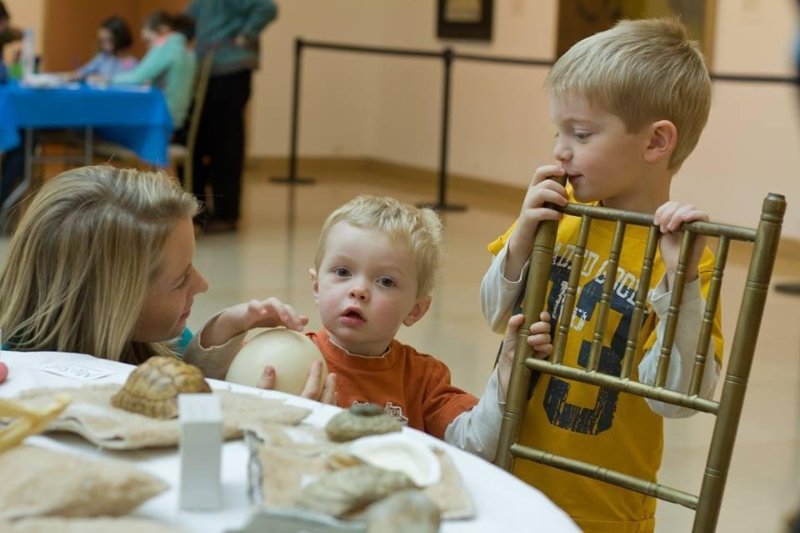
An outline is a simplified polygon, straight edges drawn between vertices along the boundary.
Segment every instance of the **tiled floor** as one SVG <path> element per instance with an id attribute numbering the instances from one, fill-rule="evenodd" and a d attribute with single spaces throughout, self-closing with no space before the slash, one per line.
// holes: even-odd
<path id="1" fill-rule="evenodd" d="M 319 326 L 310 289 L 308 270 L 311 264 L 321 223 L 332 209 L 359 193 L 390 195 L 409 202 L 434 200 L 436 184 L 422 184 L 364 173 L 330 172 L 316 175 L 320 180 L 313 186 L 288 187 L 269 183 L 266 173 L 251 172 L 245 188 L 245 218 L 238 234 L 202 236 L 198 239 L 196 265 L 210 280 L 211 290 L 197 298 L 189 326 L 198 327 L 206 317 L 222 307 L 248 299 L 278 296 L 310 316 L 312 329 Z M 770 292 L 718 529 L 727 532 L 780 531 L 788 513 L 800 503 L 798 472 L 798 384 L 800 380 L 800 298 Z M 481 277 L 490 260 L 484 245 L 513 221 L 521 198 L 511 201 L 451 190 L 449 200 L 470 207 L 466 213 L 445 213 L 447 256 L 431 310 L 419 324 L 399 331 L 400 339 L 441 358 L 451 367 L 454 383 L 479 395 L 490 372 L 500 338 L 489 332 L 480 313 L 478 293 Z M 667 437 L 661 481 L 692 492 L 697 491 L 705 457 L 704 443 L 709 437 L 713 417 L 700 414 L 690 419 L 666 421 Z M 724 328 L 728 334 L 733 331 L 746 258 L 734 256 L 729 263 L 724 310 Z M 678 507 L 663 503 L 659 509 L 658 532 L 689 531 L 693 513 Z M 800 260 L 782 257 L 776 269 L 774 281 L 800 278 Z M 7 240 L 0 240 L 0 256 L 4 256 Z"/>

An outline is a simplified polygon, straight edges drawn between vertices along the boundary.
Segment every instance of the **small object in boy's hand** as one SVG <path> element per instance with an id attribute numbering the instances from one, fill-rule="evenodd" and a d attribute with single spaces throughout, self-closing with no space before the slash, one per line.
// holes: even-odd
<path id="1" fill-rule="evenodd" d="M 2 362 L 0 362 L 0 383 L 4 382 L 7 378 L 9 371 L 9 370 L 6 364 Z"/>

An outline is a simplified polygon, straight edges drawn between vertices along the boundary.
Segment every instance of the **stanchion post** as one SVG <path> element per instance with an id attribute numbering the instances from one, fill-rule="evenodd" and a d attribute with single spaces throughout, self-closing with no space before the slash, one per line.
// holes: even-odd
<path id="1" fill-rule="evenodd" d="M 438 198 L 436 203 L 418 204 L 422 207 L 430 207 L 437 210 L 448 211 L 463 211 L 467 208 L 463 205 L 459 205 L 447 204 L 446 199 L 449 132 L 450 98 L 451 88 L 451 77 L 454 54 L 453 50 L 449 47 L 444 49 L 442 53 L 443 65 L 443 90 L 440 148 L 440 158 L 438 188 Z"/>
<path id="2" fill-rule="evenodd" d="M 302 64 L 302 55 L 304 44 L 303 40 L 298 37 L 295 41 L 293 83 L 292 112 L 290 128 L 290 140 L 289 171 L 288 176 L 282 177 L 273 177 L 269 180 L 276 183 L 297 184 L 312 184 L 315 180 L 309 177 L 297 177 L 297 141 L 299 133 L 299 121 L 300 91 Z"/>

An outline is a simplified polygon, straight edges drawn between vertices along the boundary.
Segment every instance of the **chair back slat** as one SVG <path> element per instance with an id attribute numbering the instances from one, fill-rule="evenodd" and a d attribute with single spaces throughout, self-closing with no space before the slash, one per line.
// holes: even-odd
<path id="1" fill-rule="evenodd" d="M 711 347 L 711 340 L 714 318 L 720 303 L 720 296 L 724 269 L 726 265 L 729 250 L 730 238 L 726 236 L 721 236 L 718 242 L 713 270 L 700 333 L 694 363 L 689 391 L 690 396 L 699 394 L 706 365 L 708 351 Z"/>
<path id="2" fill-rule="evenodd" d="M 651 225 L 648 231 L 648 236 L 642 266 L 639 285 L 636 292 L 630 329 L 626 342 L 625 352 L 621 366 L 620 378 L 625 379 L 630 378 L 635 355 L 639 349 L 641 341 L 640 337 L 642 325 L 644 321 L 648 295 L 651 282 L 655 256 L 658 249 L 660 234 L 658 227 Z"/>
<path id="3" fill-rule="evenodd" d="M 583 268 L 586 248 L 590 232 L 592 219 L 585 214 L 581 219 L 577 243 L 573 257 L 573 262 L 567 287 L 565 291 L 556 329 L 556 333 L 553 340 L 553 349 L 551 360 L 555 363 L 562 363 L 567 337 L 571 325 L 577 296 L 577 288 Z"/>
<path id="4" fill-rule="evenodd" d="M 637 492 L 682 505 L 691 509 L 696 509 L 698 502 L 697 496 L 662 484 L 646 481 L 639 478 L 593 464 L 548 453 L 535 448 L 514 444 L 511 451 L 515 456 L 602 481 L 626 488 Z"/>
<path id="5" fill-rule="evenodd" d="M 655 384 L 656 387 L 664 387 L 669 369 L 670 357 L 674 343 L 678 320 L 678 315 L 682 302 L 686 279 L 686 268 L 689 255 L 695 239 L 694 233 L 690 231 L 685 231 L 681 243 L 677 268 L 670 286 L 671 295 L 670 304 L 665 323 L 665 329 L 663 341 L 658 361 Z"/>
<path id="6" fill-rule="evenodd" d="M 651 284 L 659 238 L 658 228 L 653 225 L 653 215 L 569 203 L 562 210 L 565 214 L 582 217 L 567 287 L 553 287 L 549 290 L 563 291 L 563 303 L 556 299 L 557 327 L 554 338 L 554 355 L 548 360 L 535 359 L 526 340 L 531 323 L 540 316 L 547 300 L 558 223 L 540 222 L 535 239 L 523 304 L 526 319 L 520 331 L 501 428 L 496 464 L 512 471 L 515 458 L 528 459 L 696 509 L 694 532 L 713 531 L 716 525 L 733 448 L 777 249 L 786 203 L 782 195 L 769 194 L 764 203 L 758 229 L 706 222 L 687 223 L 680 228 L 684 233 L 676 272 L 670 288 L 672 292 L 654 384 L 632 380 L 632 366 L 643 349 L 642 327 L 646 319 L 647 299 Z M 697 496 L 645 479 L 641 479 L 596 465 L 521 445 L 517 441 L 527 403 L 532 371 L 713 414 L 716 419 L 701 489 Z M 677 391 L 664 388 L 681 308 L 689 254 L 697 234 L 718 239 L 716 256 L 710 281 L 688 390 Z M 587 369 L 564 364 L 564 352 L 575 310 L 575 305 L 592 219 L 609 220 L 617 222 L 609 256 L 595 330 L 591 333 L 592 346 Z M 600 349 L 609 314 L 626 224 L 646 226 L 649 230 L 620 376 L 597 372 Z M 731 240 L 753 242 L 753 251 L 719 402 L 701 397 L 699 393 L 712 342 L 724 273 Z"/>
<path id="7" fill-rule="evenodd" d="M 591 344 L 587 369 L 591 372 L 597 371 L 608 322 L 612 299 L 617 280 L 618 265 L 626 228 L 626 222 L 617 220 L 613 237 L 609 258 L 607 263 L 601 296 L 598 305 L 598 314 L 593 335 L 593 340 Z"/>

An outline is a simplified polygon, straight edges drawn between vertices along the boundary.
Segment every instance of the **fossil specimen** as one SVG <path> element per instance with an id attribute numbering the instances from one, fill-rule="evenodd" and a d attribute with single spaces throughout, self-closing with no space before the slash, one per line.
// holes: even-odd
<path id="1" fill-rule="evenodd" d="M 167 419 L 176 417 L 178 413 L 177 396 L 182 393 L 210 393 L 211 389 L 198 368 L 183 362 L 175 357 L 154 356 L 139 366 L 131 373 L 122 389 L 111 397 L 111 403 L 116 407 L 153 418 Z"/>

